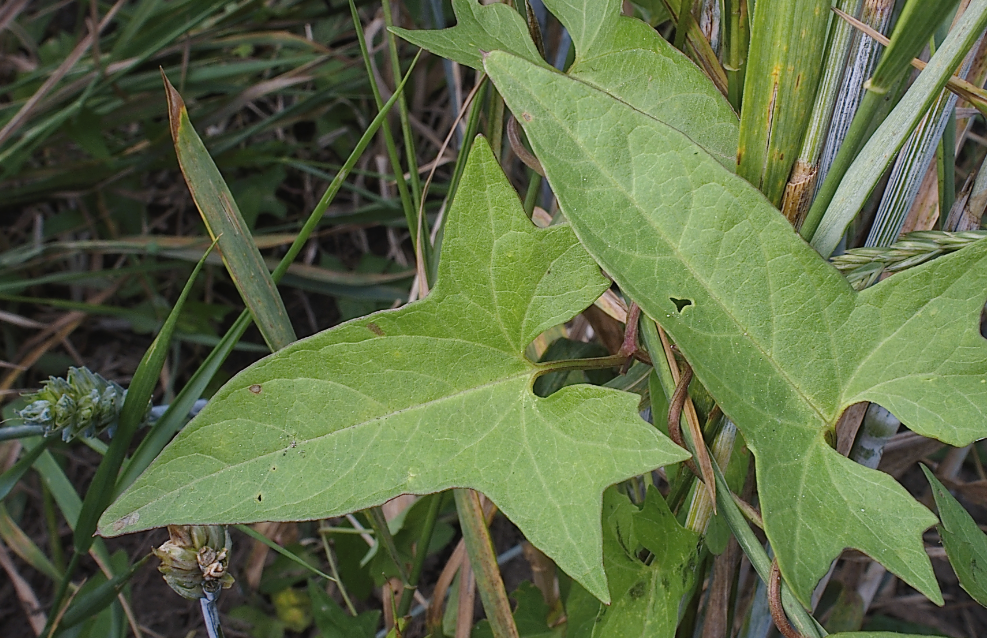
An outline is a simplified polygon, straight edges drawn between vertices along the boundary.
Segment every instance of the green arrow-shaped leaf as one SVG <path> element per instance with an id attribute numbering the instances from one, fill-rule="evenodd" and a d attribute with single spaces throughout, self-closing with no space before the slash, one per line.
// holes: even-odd
<path id="1" fill-rule="evenodd" d="M 728 102 L 695 64 L 641 20 L 620 16 L 621 2 L 617 0 L 548 0 L 546 5 L 572 33 L 578 54 L 568 74 L 603 90 L 620 100 L 685 133 L 732 171 L 735 167 L 739 133 L 738 117 Z M 475 0 L 454 0 L 453 6 L 458 22 L 455 27 L 441 30 L 420 30 L 392 29 L 397 35 L 432 52 L 477 69 L 482 69 L 482 52 L 505 51 L 549 69 L 538 53 L 518 12 L 498 3 L 482 6 Z"/>
<path id="2" fill-rule="evenodd" d="M 840 274 L 797 237 L 785 219 L 750 185 L 734 175 L 679 131 L 591 86 L 497 51 L 486 58 L 484 66 L 528 135 L 566 215 L 584 246 L 645 311 L 663 324 L 692 363 L 700 380 L 740 428 L 756 457 L 759 491 L 767 532 L 786 578 L 804 604 L 833 559 L 846 547 L 860 548 L 937 602 L 942 600 L 920 536 L 936 519 L 889 476 L 852 463 L 830 447 L 834 426 L 844 407 L 861 400 L 879 401 L 915 431 L 959 446 L 987 434 L 987 342 L 979 335 L 979 318 L 987 285 L 987 242 L 983 242 L 855 294 Z"/>
<path id="3" fill-rule="evenodd" d="M 592 630 L 592 638 L 629 638 L 633 637 L 672 638 L 678 625 L 680 600 L 692 585 L 697 565 L 699 536 L 680 525 L 657 490 L 650 488 L 641 510 L 614 489 L 607 491 L 604 498 L 604 558 L 614 604 L 601 610 Z M 640 546 L 651 552 L 651 560 L 646 564 L 639 559 Z"/>
<path id="4" fill-rule="evenodd" d="M 225 386 L 132 487 L 103 516 L 100 533 L 112 535 L 171 524 L 316 519 L 377 505 L 401 493 L 429 493 L 455 486 L 482 490 L 540 548 L 596 596 L 608 599 L 601 557 L 600 496 L 607 485 L 684 458 L 685 454 L 637 415 L 637 396 L 594 386 L 569 386 L 544 399 L 532 394 L 533 379 L 547 368 L 529 362 L 522 353 L 540 332 L 572 317 L 602 293 L 609 284 L 566 225 L 538 230 L 526 219 L 518 199 L 482 138 L 474 147 L 446 229 L 437 286 L 428 298 L 395 311 L 380 312 L 300 341 L 250 367 Z"/>
<path id="5" fill-rule="evenodd" d="M 482 53 L 494 50 L 509 51 L 534 63 L 549 66 L 541 57 L 530 36 L 524 20 L 516 10 L 509 6 L 499 3 L 483 6 L 476 0 L 452 0 L 452 5 L 457 21 L 456 27 L 438 30 L 411 30 L 395 27 L 391 28 L 392 32 L 410 42 L 436 54 L 478 70 L 482 65 Z"/>

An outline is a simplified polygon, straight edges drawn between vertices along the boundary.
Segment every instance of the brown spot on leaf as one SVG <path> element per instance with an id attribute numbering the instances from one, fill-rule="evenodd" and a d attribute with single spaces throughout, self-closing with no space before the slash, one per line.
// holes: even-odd
<path id="1" fill-rule="evenodd" d="M 262 386 L 259 384 L 254 384 L 249 387 L 249 391 L 252 393 L 256 394 L 260 394 L 262 390 Z"/>
<path id="2" fill-rule="evenodd" d="M 385 336 L 384 331 L 376 324 L 370 321 L 366 327 L 372 332 L 378 336 Z"/>
<path id="3" fill-rule="evenodd" d="M 522 117 L 525 121 L 530 122 L 531 122 L 533 118 L 531 114 L 526 112 L 524 112 L 523 114 L 522 112 Z"/>

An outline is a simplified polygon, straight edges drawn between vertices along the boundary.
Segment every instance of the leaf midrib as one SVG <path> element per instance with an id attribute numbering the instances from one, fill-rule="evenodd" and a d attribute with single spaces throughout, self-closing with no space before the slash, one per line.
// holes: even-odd
<path id="1" fill-rule="evenodd" d="M 630 196 L 620 183 L 589 153 L 579 139 L 565 123 L 553 117 L 568 134 L 570 138 L 583 152 L 593 165 L 597 166 L 601 175 L 605 175 L 613 185 L 618 190 L 631 202 L 641 218 L 657 232 L 671 252 L 677 257 L 679 262 L 692 274 L 693 278 L 721 308 L 738 330 L 738 335 L 747 332 L 739 321 L 711 290 L 705 279 L 699 277 L 689 262 L 682 258 L 682 254 L 676 245 L 668 239 L 667 234 L 647 217 L 636 198 Z M 773 356 L 769 355 L 760 342 L 749 336 L 748 340 L 768 361 L 794 392 L 819 418 L 821 424 L 826 424 L 827 420 L 821 409 L 811 400 L 779 365 Z M 673 127 L 666 125 L 659 120 L 586 82 L 570 77 L 591 89 L 600 92 L 649 119 L 662 125 L 666 128 L 682 135 L 699 150 L 716 163 L 716 159 L 688 137 Z M 550 108 L 533 92 L 529 92 L 533 99 L 539 103 L 545 111 L 551 113 Z M 734 199 L 738 199 L 734 194 L 727 192 Z M 725 171 L 732 179 L 737 177 Z M 576 231 L 577 225 L 572 227 Z"/>
<path id="2" fill-rule="evenodd" d="M 491 387 L 501 384 L 506 384 L 527 376 L 532 378 L 536 372 L 542 372 L 525 359 L 528 370 L 475 386 L 425 402 L 402 408 L 314 437 L 303 439 L 293 439 L 296 444 L 316 442 L 346 431 L 391 418 L 397 415 L 417 409 L 423 409 L 453 399 L 458 399 Z M 254 456 L 241 462 L 228 464 L 214 456 L 198 451 L 197 454 L 225 464 L 222 469 L 184 484 L 187 488 L 211 479 L 219 475 L 267 458 L 281 454 L 291 448 L 285 447 L 260 455 Z M 145 509 L 174 494 L 175 489 L 164 490 L 161 496 L 147 501 L 140 509 Z M 216 425 L 231 420 L 224 418 L 209 424 Z M 251 421 L 258 425 L 267 426 L 271 424 L 255 421 Z"/>

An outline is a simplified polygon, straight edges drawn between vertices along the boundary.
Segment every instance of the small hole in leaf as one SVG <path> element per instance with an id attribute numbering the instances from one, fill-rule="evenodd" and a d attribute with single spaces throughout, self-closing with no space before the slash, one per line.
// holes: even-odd
<path id="1" fill-rule="evenodd" d="M 260 494 L 258 494 L 257 499 L 258 502 L 261 502 L 262 500 L 262 495 Z"/>
<path id="2" fill-rule="evenodd" d="M 676 310 L 680 313 L 682 313 L 686 307 L 693 305 L 693 301 L 689 299 L 681 299 L 670 297 L 669 300 L 676 306 Z"/>

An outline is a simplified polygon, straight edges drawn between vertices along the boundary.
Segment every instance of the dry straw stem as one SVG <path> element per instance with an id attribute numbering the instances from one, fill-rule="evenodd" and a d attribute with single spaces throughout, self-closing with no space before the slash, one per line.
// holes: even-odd
<path id="1" fill-rule="evenodd" d="M 849 23 L 838 21 L 832 26 L 826 64 L 816 96 L 811 117 L 802 144 L 802 149 L 795 163 L 783 196 L 781 210 L 794 228 L 798 230 L 811 204 L 818 177 L 818 161 L 824 145 L 840 90 L 854 32 Z M 849 13 L 858 14 L 863 0 L 840 0 L 840 6 Z"/>
<path id="2" fill-rule="evenodd" d="M 494 635 L 500 638 L 518 638 L 519 634 L 513 618 L 511 608 L 500 573 L 484 513 L 477 491 L 469 489 L 455 489 L 454 494 L 470 565 L 473 571 L 485 610 Z"/>
<path id="3" fill-rule="evenodd" d="M 0 565 L 6 573 L 10 583 L 15 591 L 35 635 L 40 635 L 46 624 L 47 618 L 38 599 L 30 585 L 19 573 L 4 544 L 0 541 Z"/>
<path id="4" fill-rule="evenodd" d="M 688 19 L 684 51 L 704 72 L 724 97 L 728 97 L 729 91 L 726 73 L 696 20 Z M 691 0 L 687 5 L 685 0 L 662 0 L 673 22 L 678 24 L 682 5 L 691 6 Z"/>
<path id="5" fill-rule="evenodd" d="M 946 81 L 946 88 L 971 104 L 987 117 L 987 92 L 966 80 L 953 75 Z M 859 20 L 834 7 L 832 10 L 841 18 L 860 31 L 884 46 L 888 46 L 890 40 L 882 34 Z M 916 70 L 923 71 L 928 63 L 913 57 L 911 64 Z"/>

